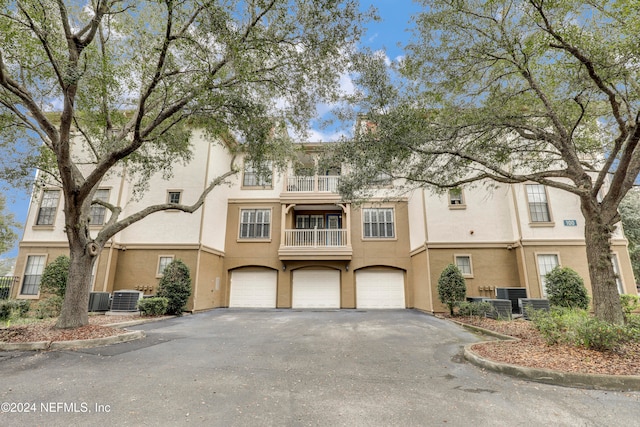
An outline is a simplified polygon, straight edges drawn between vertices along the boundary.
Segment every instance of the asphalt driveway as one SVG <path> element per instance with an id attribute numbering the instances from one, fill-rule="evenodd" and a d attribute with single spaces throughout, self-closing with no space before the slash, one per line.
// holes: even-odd
<path id="1" fill-rule="evenodd" d="M 113 425 L 312 426 L 426 426 L 433 425 L 466 426 L 565 425 L 588 426 L 636 425 L 640 419 L 640 393 L 623 393 L 572 389 L 523 381 L 484 371 L 461 360 L 461 346 L 478 338 L 449 322 L 414 311 L 304 311 L 282 310 L 256 311 L 222 309 L 139 326 L 148 336 L 143 340 L 100 348 L 72 351 L 0 353 L 0 403 L 12 412 L 0 413 L 0 425 L 95 426 Z"/>

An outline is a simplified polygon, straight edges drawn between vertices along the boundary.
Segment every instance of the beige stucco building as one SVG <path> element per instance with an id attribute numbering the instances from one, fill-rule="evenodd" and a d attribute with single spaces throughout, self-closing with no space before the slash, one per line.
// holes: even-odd
<path id="1" fill-rule="evenodd" d="M 305 144 L 297 166 L 265 176 L 258 175 L 251 166 L 235 160 L 241 172 L 211 192 L 202 208 L 192 214 L 175 211 L 157 212 L 116 235 L 99 255 L 93 272 L 92 291 L 142 290 L 146 295 L 154 294 L 163 268 L 173 259 L 181 259 L 190 267 L 194 291 L 187 307 L 194 311 L 223 307 L 362 309 L 385 308 L 414 308 L 429 312 L 446 311 L 437 298 L 437 280 L 448 263 L 458 264 L 466 279 L 468 296 L 495 296 L 495 287 L 524 287 L 531 298 L 544 296 L 543 276 L 558 264 L 576 269 L 590 289 L 583 232 L 584 222 L 575 196 L 536 184 L 494 185 L 491 189 L 480 187 L 439 194 L 420 189 L 403 198 L 388 201 L 388 188 L 381 188 L 380 197 L 358 205 L 343 202 L 336 191 L 343 169 L 318 170 L 317 159 L 323 144 Z M 232 158 L 223 144 L 208 141 L 199 131 L 193 134 L 194 159 L 187 165 L 176 165 L 172 179 L 153 178 L 148 192 L 135 200 L 127 172 L 113 175 L 103 181 L 97 196 L 123 208 L 123 216 L 138 211 L 141 207 L 167 201 L 192 204 L 210 181 L 228 170 Z M 68 251 L 64 233 L 60 189 L 44 187 L 31 204 L 16 266 L 19 283 L 13 291 L 16 298 L 39 299 L 39 279 L 45 265 Z M 613 240 L 613 263 L 619 274 L 620 293 L 636 293 L 625 239 L 619 229 Z M 91 213 L 97 231 L 109 213 L 97 205 Z"/>

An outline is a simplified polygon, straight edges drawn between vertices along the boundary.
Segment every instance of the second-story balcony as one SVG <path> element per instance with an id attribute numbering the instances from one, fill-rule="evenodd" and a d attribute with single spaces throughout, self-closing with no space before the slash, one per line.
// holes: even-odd
<path id="1" fill-rule="evenodd" d="M 279 257 L 281 260 L 290 259 L 311 259 L 338 260 L 351 259 L 352 252 L 347 229 L 286 229 L 279 250 Z"/>
<path id="2" fill-rule="evenodd" d="M 338 175 L 316 175 L 312 176 L 288 176 L 286 179 L 285 192 L 294 192 L 298 193 L 302 192 L 309 193 L 337 193 L 339 182 L 341 177 Z"/>

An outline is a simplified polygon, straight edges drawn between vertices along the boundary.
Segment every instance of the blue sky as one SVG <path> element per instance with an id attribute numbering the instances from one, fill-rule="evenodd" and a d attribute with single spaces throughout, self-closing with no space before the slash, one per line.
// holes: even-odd
<path id="1" fill-rule="evenodd" d="M 399 44 L 407 43 L 410 36 L 409 30 L 412 15 L 419 11 L 422 7 L 410 0 L 361 0 L 361 9 L 366 9 L 372 5 L 378 9 L 378 13 L 381 18 L 381 22 L 374 22 L 369 24 L 365 35 L 362 40 L 361 44 L 373 50 L 384 50 L 389 60 L 395 60 L 404 54 Z M 16 220 L 23 224 L 26 219 L 30 195 L 24 191 L 13 190 L 5 194 L 7 205 L 7 210 L 15 215 Z M 334 139 L 335 135 L 329 135 L 319 130 L 311 133 L 318 139 L 329 140 Z M 17 256 L 17 243 L 11 251 L 1 255 L 2 258 L 9 258 Z M 22 230 L 20 230 L 18 238 L 22 239 Z"/>

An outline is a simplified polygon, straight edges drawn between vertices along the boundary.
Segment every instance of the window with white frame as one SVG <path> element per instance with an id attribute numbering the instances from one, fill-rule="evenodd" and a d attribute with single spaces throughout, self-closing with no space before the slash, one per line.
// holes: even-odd
<path id="1" fill-rule="evenodd" d="M 167 192 L 167 203 L 172 204 L 180 204 L 181 202 L 181 197 L 182 191 L 176 190 L 171 190 Z"/>
<path id="2" fill-rule="evenodd" d="M 538 184 L 527 184 L 526 186 L 528 203 L 531 222 L 550 222 L 551 220 L 547 196 L 545 186 Z"/>
<path id="3" fill-rule="evenodd" d="M 38 215 L 36 221 L 36 225 L 53 225 L 59 201 L 60 194 L 60 190 L 44 190 L 40 202 L 40 206 L 38 211 Z"/>
<path id="4" fill-rule="evenodd" d="M 270 219 L 271 213 L 270 209 L 241 209 L 240 234 L 240 239 L 265 239 L 270 237 Z"/>
<path id="5" fill-rule="evenodd" d="M 463 276 L 472 276 L 473 274 L 472 270 L 471 255 L 455 255 L 455 263 L 458 268 L 461 272 Z"/>
<path id="6" fill-rule="evenodd" d="M 243 186 L 248 187 L 268 187 L 272 186 L 273 174 L 272 162 L 264 162 L 261 164 L 256 164 L 252 162 L 248 162 L 244 164 Z"/>
<path id="7" fill-rule="evenodd" d="M 451 188 L 453 189 L 449 189 L 448 193 L 449 199 L 449 205 L 452 206 L 460 206 L 464 205 L 463 193 L 461 188 Z"/>
<path id="8" fill-rule="evenodd" d="M 391 238 L 395 237 L 394 224 L 394 214 L 392 208 L 365 208 L 363 211 L 363 236 L 366 238 Z"/>
<path id="9" fill-rule="evenodd" d="M 380 187 L 391 186 L 393 182 L 393 179 L 391 175 L 387 172 L 383 171 L 379 171 L 372 180 L 371 185 Z"/>
<path id="10" fill-rule="evenodd" d="M 324 229 L 324 215 L 296 215 L 296 229 Z"/>
<path id="11" fill-rule="evenodd" d="M 46 255 L 28 255 L 24 275 L 20 292 L 21 295 L 38 295 L 41 278 L 44 270 L 46 259 Z"/>
<path id="12" fill-rule="evenodd" d="M 103 206 L 98 204 L 92 204 L 90 214 L 90 225 L 104 225 L 106 218 L 106 213 L 107 209 Z M 94 200 L 100 200 L 98 201 L 108 202 L 109 198 L 110 190 L 108 189 L 98 189 L 94 196 Z"/>
<path id="13" fill-rule="evenodd" d="M 557 254 L 537 254 L 538 269 L 540 282 L 542 288 L 543 294 L 546 298 L 547 293 L 546 286 L 546 275 L 552 270 L 559 265 L 559 260 Z"/>
<path id="14" fill-rule="evenodd" d="M 611 258 L 617 287 L 619 294 L 624 294 L 624 288 L 623 283 L 621 277 L 618 259 L 617 254 L 612 254 Z"/>
<path id="15" fill-rule="evenodd" d="M 174 256 L 172 255 L 160 255 L 158 259 L 157 275 L 158 277 L 163 275 L 164 271 L 169 264 L 174 260 Z"/>

